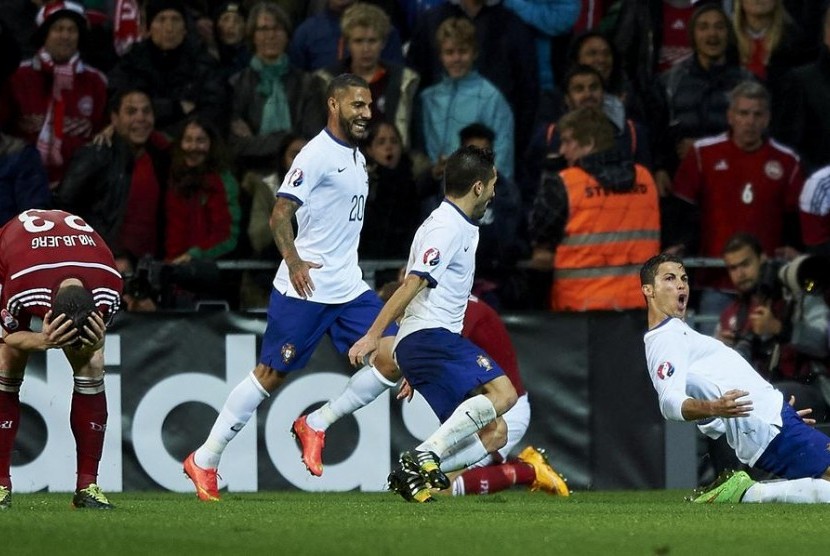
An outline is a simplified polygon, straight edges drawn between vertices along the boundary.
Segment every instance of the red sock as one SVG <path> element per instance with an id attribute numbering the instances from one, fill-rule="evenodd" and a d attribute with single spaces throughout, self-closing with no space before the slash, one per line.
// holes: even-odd
<path id="1" fill-rule="evenodd" d="M 463 482 L 465 494 L 490 494 L 504 490 L 518 484 L 530 484 L 535 478 L 535 472 L 530 464 L 515 462 L 470 469 L 464 472 L 460 477 Z"/>
<path id="2" fill-rule="evenodd" d="M 0 391 L 0 485 L 5 487 L 11 489 L 10 471 L 11 459 L 15 438 L 18 430 L 20 417 L 20 407 L 19 394 L 4 391 Z"/>
<path id="3" fill-rule="evenodd" d="M 77 392 L 73 392 L 70 416 L 70 425 L 76 441 L 77 461 L 77 488 L 82 489 L 97 481 L 98 467 L 103 448 L 107 417 L 107 409 L 105 392 L 94 394 L 81 394 Z"/>

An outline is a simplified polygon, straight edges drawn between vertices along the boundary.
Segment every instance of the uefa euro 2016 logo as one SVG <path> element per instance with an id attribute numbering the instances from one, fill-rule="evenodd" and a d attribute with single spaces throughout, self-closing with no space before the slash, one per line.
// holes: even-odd
<path id="1" fill-rule="evenodd" d="M 440 262 L 440 251 L 436 248 L 429 248 L 424 252 L 423 259 L 423 263 L 432 266 L 437 266 Z"/>
<path id="2" fill-rule="evenodd" d="M 657 375 L 661 380 L 670 377 L 674 374 L 674 370 L 675 370 L 673 366 L 670 362 L 666 361 L 661 364 L 657 369 Z"/>

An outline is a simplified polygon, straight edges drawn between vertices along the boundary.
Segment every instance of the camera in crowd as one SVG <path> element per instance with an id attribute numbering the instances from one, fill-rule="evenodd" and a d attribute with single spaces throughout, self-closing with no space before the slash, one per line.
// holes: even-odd
<path id="1" fill-rule="evenodd" d="M 780 299 L 783 295 L 785 288 L 791 295 L 812 294 L 818 294 L 825 291 L 830 285 L 830 258 L 816 255 L 800 255 L 788 263 L 777 259 L 767 260 L 762 267 L 756 288 L 756 292 L 761 299 L 766 300 Z"/>
<path id="2" fill-rule="evenodd" d="M 764 263 L 754 292 L 760 302 L 778 301 L 783 298 L 793 301 L 788 312 L 788 319 L 792 325 L 792 331 L 789 343 L 795 346 L 799 352 L 816 357 L 826 357 L 828 348 L 826 337 L 828 314 L 828 307 L 824 300 L 824 294 L 830 286 L 830 258 L 816 255 L 800 255 L 791 261 L 769 260 Z M 761 338 L 751 332 L 743 334 L 736 338 L 734 349 L 749 361 L 753 359 L 752 355 L 767 359 L 773 356 L 777 340 L 773 338 Z"/>
<path id="3" fill-rule="evenodd" d="M 149 255 L 138 260 L 133 273 L 124 276 L 124 295 L 129 296 L 136 300 L 151 299 L 161 308 L 188 309 L 200 298 L 215 295 L 219 282 L 219 269 L 215 262 L 196 259 L 180 264 L 171 264 L 155 259 Z"/>

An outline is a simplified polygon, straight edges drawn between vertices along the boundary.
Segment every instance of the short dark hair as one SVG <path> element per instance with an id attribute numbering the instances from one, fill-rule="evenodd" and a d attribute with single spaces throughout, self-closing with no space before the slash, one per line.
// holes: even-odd
<path id="1" fill-rule="evenodd" d="M 561 91 L 567 96 L 571 81 L 574 77 L 584 75 L 592 75 L 596 77 L 603 88 L 603 93 L 606 89 L 607 85 L 599 71 L 593 67 L 583 64 L 573 64 L 567 71 L 562 81 L 563 86 Z"/>
<path id="2" fill-rule="evenodd" d="M 495 141 L 495 133 L 491 128 L 481 123 L 476 122 L 469 125 L 460 130 L 459 134 L 460 142 L 462 144 L 471 139 L 483 139 L 487 141 L 492 145 Z"/>
<path id="3" fill-rule="evenodd" d="M 366 80 L 356 75 L 349 73 L 342 73 L 332 79 L 329 83 L 326 90 L 326 99 L 336 97 L 339 92 L 346 90 L 350 87 L 356 87 L 369 89 L 369 85 Z"/>
<path id="4" fill-rule="evenodd" d="M 152 103 L 152 97 L 149 92 L 139 87 L 126 87 L 115 91 L 110 98 L 108 104 L 109 110 L 109 114 L 116 114 L 119 112 L 125 98 L 132 94 L 141 94 L 147 97 L 150 102 L 151 109 L 154 111 Z"/>
<path id="5" fill-rule="evenodd" d="M 745 232 L 737 232 L 730 237 L 726 242 L 722 250 L 722 255 L 734 252 L 749 246 L 755 254 L 760 257 L 763 253 L 763 249 L 758 238 L 752 234 Z"/>
<path id="6" fill-rule="evenodd" d="M 640 272 L 640 279 L 641 285 L 653 285 L 660 265 L 667 262 L 676 263 L 684 265 L 683 260 L 678 256 L 667 253 L 660 253 L 647 260 L 642 266 Z"/>
<path id="7" fill-rule="evenodd" d="M 71 285 L 60 288 L 54 296 L 51 308 L 54 318 L 64 314 L 73 323 L 73 327 L 78 331 L 78 340 L 84 334 L 83 328 L 86 323 L 88 318 L 96 309 L 96 305 L 92 293 L 82 286 L 76 285 Z"/>
<path id="8" fill-rule="evenodd" d="M 444 189 L 445 193 L 454 197 L 462 197 L 467 193 L 477 181 L 487 182 L 494 177 L 494 153 L 488 149 L 483 149 L 473 146 L 466 146 L 458 149 L 448 158 L 444 173 Z"/>

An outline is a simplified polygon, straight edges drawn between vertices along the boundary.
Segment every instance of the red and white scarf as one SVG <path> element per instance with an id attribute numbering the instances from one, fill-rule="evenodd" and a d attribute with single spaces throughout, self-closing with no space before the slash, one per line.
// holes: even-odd
<path id="1" fill-rule="evenodd" d="M 78 52 L 67 62 L 63 64 L 56 64 L 45 50 L 41 49 L 36 56 L 40 71 L 52 74 L 53 78 L 52 94 L 42 128 L 38 136 L 37 147 L 45 166 L 60 166 L 63 162 L 61 151 L 64 129 L 65 102 L 63 96 L 63 90 L 72 90 L 74 83 L 74 78 L 79 69 L 80 63 Z"/>
<path id="2" fill-rule="evenodd" d="M 116 52 L 119 56 L 123 56 L 130 48 L 134 43 L 140 41 L 141 33 L 139 23 L 139 9 L 137 0 L 117 0 L 114 17 L 113 43 Z"/>

